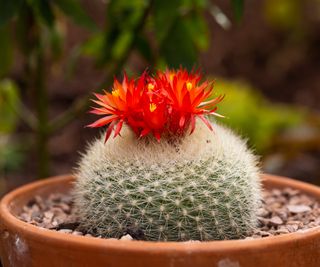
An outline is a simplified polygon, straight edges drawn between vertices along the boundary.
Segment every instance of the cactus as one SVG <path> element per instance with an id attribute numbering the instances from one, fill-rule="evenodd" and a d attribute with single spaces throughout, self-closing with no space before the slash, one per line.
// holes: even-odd
<path id="1" fill-rule="evenodd" d="M 74 192 L 74 202 L 80 221 L 81 227 L 87 232 L 105 237 L 119 238 L 128 233 L 137 238 L 158 241 L 210 240 L 235 239 L 243 237 L 253 229 L 257 222 L 257 211 L 260 201 L 260 185 L 256 158 L 250 152 L 243 141 L 227 129 L 215 123 L 211 123 L 203 116 L 210 114 L 217 116 L 215 105 L 222 100 L 221 96 L 207 100 L 213 89 L 207 81 L 200 83 L 201 77 L 198 73 L 189 73 L 182 69 L 176 71 L 159 72 L 155 78 L 144 73 L 136 83 L 125 76 L 121 84 L 115 79 L 112 92 L 102 95 L 96 94 L 97 100 L 93 101 L 101 107 L 93 108 L 92 113 L 105 116 L 88 126 L 93 127 L 108 125 L 105 138 L 101 137 L 89 145 L 79 164 Z M 122 129 L 121 137 L 109 139 L 113 131 L 115 137 L 119 136 Z"/>
<path id="2" fill-rule="evenodd" d="M 129 129 L 125 129 L 121 138 L 110 140 L 104 145 L 103 138 L 97 140 L 91 145 L 81 161 L 76 175 L 77 180 L 74 192 L 75 198 L 75 204 L 81 219 L 81 226 L 89 232 L 106 237 L 120 237 L 126 233 L 136 234 L 142 232 L 146 240 L 162 240 L 167 241 L 236 239 L 243 237 L 254 228 L 257 222 L 256 212 L 260 201 L 260 186 L 255 158 L 247 149 L 244 143 L 229 130 L 215 124 L 213 133 L 199 120 L 196 129 L 192 135 L 187 135 L 172 145 L 172 141 L 159 143 L 151 139 L 137 139 Z"/>

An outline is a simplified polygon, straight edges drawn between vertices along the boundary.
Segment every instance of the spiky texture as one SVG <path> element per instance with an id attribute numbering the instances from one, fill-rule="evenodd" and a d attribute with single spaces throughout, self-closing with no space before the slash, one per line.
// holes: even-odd
<path id="1" fill-rule="evenodd" d="M 191 240 L 208 240 L 235 239 L 243 237 L 255 227 L 257 220 L 256 214 L 260 201 L 260 186 L 255 157 L 248 151 L 244 142 L 237 137 L 229 130 L 215 124 L 213 133 L 201 121 L 197 121 L 197 127 L 194 133 L 177 140 L 163 140 L 159 143 L 153 138 L 139 139 L 127 128 L 123 130 L 122 137 L 104 142 L 104 138 L 95 141 L 83 156 L 76 174 L 77 178 L 74 192 L 75 204 L 81 220 L 81 226 L 89 232 L 106 237 L 119 237 L 126 233 L 136 234 L 141 232 L 146 240 L 178 241 Z"/>

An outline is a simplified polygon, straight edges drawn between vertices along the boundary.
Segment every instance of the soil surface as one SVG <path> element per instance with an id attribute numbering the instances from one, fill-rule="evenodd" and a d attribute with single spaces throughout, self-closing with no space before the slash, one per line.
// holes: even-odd
<path id="1" fill-rule="evenodd" d="M 313 198 L 297 190 L 289 188 L 280 189 L 264 190 L 262 205 L 259 211 L 259 225 L 246 239 L 254 239 L 286 234 L 301 231 L 320 226 L 320 203 Z M 26 205 L 18 216 L 18 218 L 24 221 L 37 226 L 67 234 L 103 238 L 100 236 L 96 236 L 89 234 L 84 230 L 79 228 L 79 222 L 75 215 L 75 211 L 73 207 L 72 198 L 70 195 L 56 194 L 51 194 L 47 199 L 37 196 Z M 130 233 L 126 233 L 120 238 L 125 240 L 139 239 L 143 239 L 143 235 L 139 236 L 130 235 Z"/>

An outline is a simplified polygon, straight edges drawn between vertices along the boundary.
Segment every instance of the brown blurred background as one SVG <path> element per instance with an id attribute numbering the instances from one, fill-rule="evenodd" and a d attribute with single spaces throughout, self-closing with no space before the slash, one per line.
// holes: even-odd
<path id="1" fill-rule="evenodd" d="M 261 165 L 264 171 L 320 184 L 320 117 L 319 113 L 320 87 L 320 0 L 272 0 L 246 1 L 172 0 L 168 1 L 154 0 L 90 0 L 26 1 L 11 1 L 7 0 L 0 13 L 0 195 L 21 184 L 40 178 L 72 172 L 79 157 L 79 151 L 84 151 L 87 142 L 100 134 L 98 130 L 83 128 L 95 118 L 86 113 L 92 92 L 109 88 L 114 75 L 120 77 L 123 69 L 131 75 L 137 75 L 146 69 L 183 66 L 189 68 L 200 66 L 205 76 L 216 80 L 216 91 L 226 93 L 226 99 L 218 108 L 227 118 L 219 121 L 228 125 L 248 140 L 249 146 L 261 156 Z"/>

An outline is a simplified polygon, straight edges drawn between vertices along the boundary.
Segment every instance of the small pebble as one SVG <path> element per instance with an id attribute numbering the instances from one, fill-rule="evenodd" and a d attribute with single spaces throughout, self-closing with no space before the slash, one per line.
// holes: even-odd
<path id="1" fill-rule="evenodd" d="M 299 226 L 296 224 L 292 224 L 294 225 L 287 225 L 286 227 L 287 229 L 290 233 L 295 232 L 299 229 Z"/>
<path id="2" fill-rule="evenodd" d="M 48 211 L 44 212 L 44 217 L 50 221 L 53 219 L 54 215 L 55 214 L 51 211 Z"/>
<path id="3" fill-rule="evenodd" d="M 311 208 L 309 206 L 303 205 L 288 205 L 287 207 L 290 212 L 293 213 L 301 213 L 311 211 Z"/>
<path id="4" fill-rule="evenodd" d="M 134 239 L 130 236 L 132 235 L 127 234 L 123 236 L 119 239 L 122 240 L 132 240 Z"/>
<path id="5" fill-rule="evenodd" d="M 283 224 L 283 223 L 282 219 L 278 216 L 275 216 L 271 218 L 269 222 L 273 225 L 277 225 L 275 226 L 279 225 Z"/>
<path id="6" fill-rule="evenodd" d="M 79 231 L 73 231 L 72 234 L 74 235 L 83 236 L 83 233 Z"/>
<path id="7" fill-rule="evenodd" d="M 73 232 L 73 230 L 69 229 L 61 229 L 57 231 L 64 233 L 68 233 L 69 234 Z"/>
<path id="8" fill-rule="evenodd" d="M 289 233 L 289 230 L 285 227 L 280 227 L 279 229 L 275 231 L 275 233 L 280 234 L 285 234 Z"/>
<path id="9" fill-rule="evenodd" d="M 268 211 L 264 208 L 259 208 L 258 212 L 258 216 L 259 216 L 263 217 L 268 216 L 269 212 L 270 211 Z"/>

